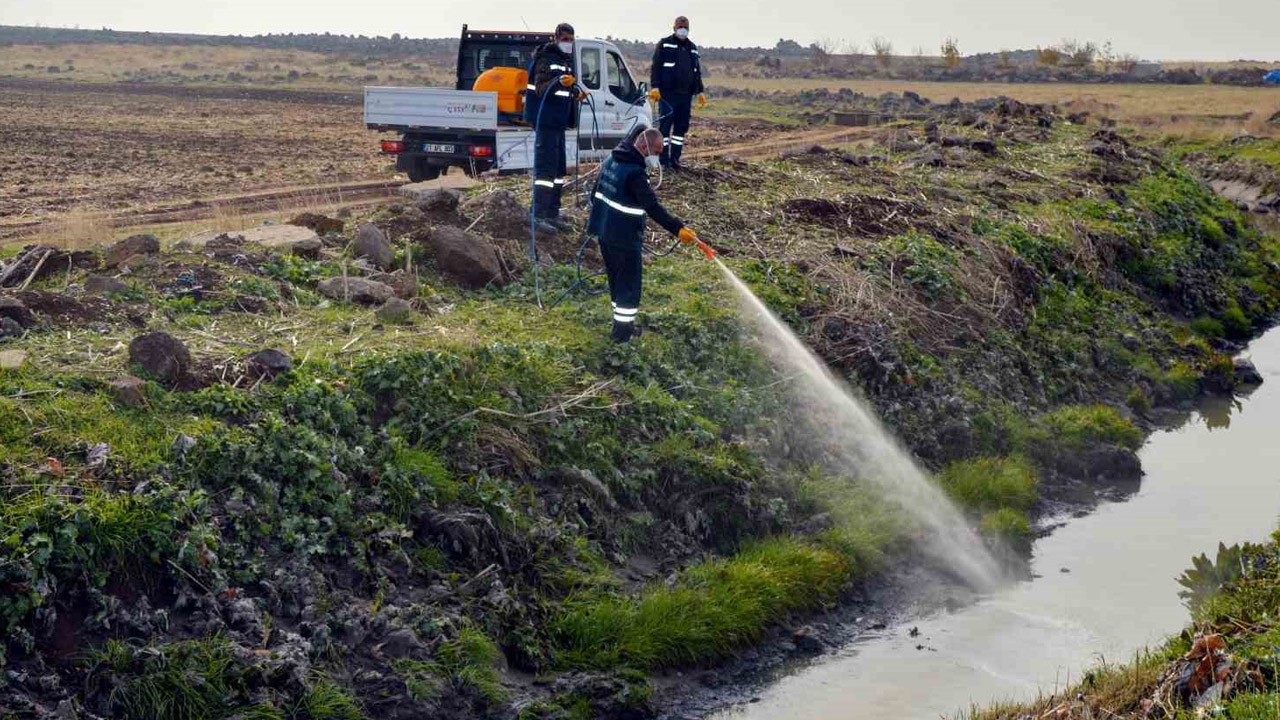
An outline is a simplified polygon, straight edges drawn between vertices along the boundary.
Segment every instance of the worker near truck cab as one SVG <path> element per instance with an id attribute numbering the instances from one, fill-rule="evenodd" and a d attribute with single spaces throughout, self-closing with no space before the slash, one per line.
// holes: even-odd
<path id="1" fill-rule="evenodd" d="M 663 135 L 656 129 L 642 126 L 625 138 L 602 164 L 594 191 L 587 230 L 598 239 L 606 270 L 613 312 L 612 339 L 620 343 L 629 342 L 635 332 L 641 294 L 643 244 L 646 220 L 650 218 L 685 244 L 695 244 L 710 260 L 716 253 L 698 238 L 697 234 L 662 206 L 648 180 L 646 169 L 659 165 L 663 147 Z"/>
<path id="2" fill-rule="evenodd" d="M 684 148 L 690 123 L 692 106 L 695 96 L 700 110 L 706 105 L 698 48 L 688 39 L 689 25 L 688 17 L 680 16 L 675 19 L 673 34 L 661 40 L 656 47 L 653 57 L 650 76 L 650 99 L 658 105 L 659 127 L 666 140 L 661 162 L 666 167 L 681 169 L 680 158 Z"/>
<path id="3" fill-rule="evenodd" d="M 532 204 L 534 223 L 538 231 L 551 234 L 570 228 L 560 216 L 561 200 L 567 169 L 565 130 L 574 123 L 578 102 L 581 96 L 574 75 L 574 28 L 566 22 L 556 27 L 553 41 L 542 46 L 536 51 L 527 91 L 529 95 L 527 115 L 535 127 L 534 173 L 535 180 Z"/>

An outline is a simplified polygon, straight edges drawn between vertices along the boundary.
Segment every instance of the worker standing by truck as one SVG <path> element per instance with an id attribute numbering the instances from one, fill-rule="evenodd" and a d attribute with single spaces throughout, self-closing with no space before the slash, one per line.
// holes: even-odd
<path id="1" fill-rule="evenodd" d="M 598 239 L 605 265 L 613 310 L 612 339 L 620 343 L 630 342 L 635 331 L 641 293 L 643 244 L 646 221 L 649 217 L 685 244 L 695 244 L 710 260 L 716 253 L 678 218 L 670 214 L 659 202 L 646 174 L 646 168 L 658 166 L 664 145 L 661 132 L 653 128 L 641 127 L 621 143 L 602 164 L 593 195 L 587 230 Z"/>
<path id="2" fill-rule="evenodd" d="M 673 23 L 674 34 L 660 40 L 654 52 L 650 76 L 650 99 L 657 103 L 660 129 L 665 139 L 661 165 L 677 170 L 681 168 L 680 161 L 690 123 L 693 99 L 697 98 L 699 110 L 707 104 L 704 90 L 698 49 L 689 39 L 689 19 L 680 15 Z"/>
<path id="3" fill-rule="evenodd" d="M 579 93 L 575 90 L 574 63 L 573 58 L 575 30 L 569 23 L 561 23 L 556 28 L 553 41 L 542 46 L 536 52 L 528 88 L 527 117 L 535 126 L 534 188 L 532 201 L 533 221 L 537 231 L 552 235 L 571 227 L 560 218 L 561 199 L 567 170 L 565 130 L 574 123 Z"/>

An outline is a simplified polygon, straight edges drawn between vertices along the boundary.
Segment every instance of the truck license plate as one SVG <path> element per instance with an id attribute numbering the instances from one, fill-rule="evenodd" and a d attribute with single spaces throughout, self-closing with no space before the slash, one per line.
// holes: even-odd
<path id="1" fill-rule="evenodd" d="M 446 144 L 424 143 L 424 152 L 430 153 L 449 154 L 454 154 L 455 150 L 455 146 L 451 144 Z"/>

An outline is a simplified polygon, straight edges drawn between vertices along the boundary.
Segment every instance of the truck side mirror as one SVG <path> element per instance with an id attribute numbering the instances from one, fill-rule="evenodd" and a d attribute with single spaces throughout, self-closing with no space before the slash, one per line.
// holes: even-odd
<path id="1" fill-rule="evenodd" d="M 649 90 L 647 82 L 641 81 L 638 85 L 638 96 L 632 103 L 637 105 L 642 104 L 647 98 Z"/>

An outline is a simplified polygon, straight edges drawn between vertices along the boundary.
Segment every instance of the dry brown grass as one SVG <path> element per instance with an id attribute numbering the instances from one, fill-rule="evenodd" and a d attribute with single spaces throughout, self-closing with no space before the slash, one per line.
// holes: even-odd
<path id="1" fill-rule="evenodd" d="M 218 46 L 103 44 L 79 45 L 16 45 L 0 48 L 0 74 L 26 78 L 73 80 L 79 82 L 107 83 L 135 80 L 213 84 L 244 84 L 252 86 L 282 86 L 313 89 L 354 88 L 374 82 L 423 85 L 451 83 L 454 71 L 453 60 L 420 56 L 381 60 L 296 50 Z M 231 82 L 225 79 L 232 72 L 243 78 Z M 49 67 L 59 67 L 59 73 L 49 73 Z M 299 75 L 295 78 L 288 77 L 291 70 Z"/>
<path id="2" fill-rule="evenodd" d="M 1280 126 L 1267 124 L 1266 120 L 1280 109 L 1280 91 L 1274 88 L 1251 88 L 1211 85 L 1181 86 L 1149 84 L 993 83 L 954 83 L 881 80 L 781 79 L 735 78 L 720 76 L 713 81 L 716 85 L 765 91 L 795 92 L 800 90 L 823 88 L 835 90 L 845 87 L 873 96 L 889 92 L 915 91 L 936 102 L 945 102 L 955 97 L 965 102 L 1002 95 L 1031 103 L 1050 103 L 1084 109 L 1113 118 L 1123 124 L 1154 132 L 1189 135 L 1230 136 L 1247 133 L 1262 136 L 1280 137 Z M 1250 119 L 1224 120 L 1221 116 L 1241 116 L 1251 112 Z"/>

